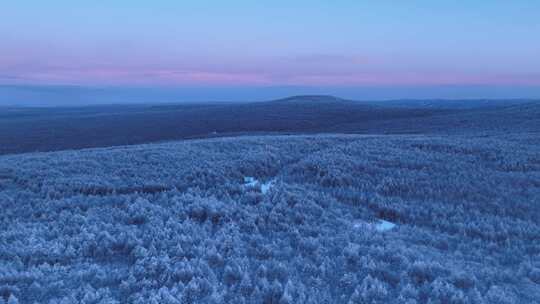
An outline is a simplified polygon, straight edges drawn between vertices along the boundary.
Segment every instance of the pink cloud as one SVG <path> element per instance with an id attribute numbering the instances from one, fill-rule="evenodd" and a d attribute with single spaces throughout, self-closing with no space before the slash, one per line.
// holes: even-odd
<path id="1" fill-rule="evenodd" d="M 423 74 L 401 73 L 399 74 L 368 73 L 364 74 L 334 75 L 302 75 L 291 77 L 288 81 L 289 84 L 300 85 L 329 85 L 342 86 L 383 85 L 540 85 L 540 76 L 535 76 L 525 77 L 518 75 L 486 75 L 427 73 Z"/>
<path id="2" fill-rule="evenodd" d="M 62 84 L 85 85 L 154 85 L 177 86 L 187 85 L 194 86 L 204 85 L 223 86 L 257 86 L 280 85 L 333 86 L 390 85 L 540 85 L 540 75 L 485 75 L 469 73 L 444 73 L 428 72 L 424 73 L 368 72 L 354 72 L 340 73 L 336 70 L 323 73 L 312 71 L 290 71 L 269 68 L 265 71 L 257 72 L 253 70 L 242 70 L 235 72 L 204 70 L 199 70 L 132 68 L 60 68 L 48 67 L 36 70 L 27 70 L 23 68 L 6 73 L 0 74 L 0 83 L 23 84 Z"/>
<path id="3" fill-rule="evenodd" d="M 68 69 L 27 72 L 19 72 L 4 78 L 0 75 L 0 79 L 9 82 L 43 84 L 61 84 L 84 85 L 262 85 L 271 84 L 270 81 L 263 76 L 258 74 L 242 73 L 222 73 L 216 72 L 194 71 L 160 70 L 118 69 L 97 68 L 95 69 Z"/>

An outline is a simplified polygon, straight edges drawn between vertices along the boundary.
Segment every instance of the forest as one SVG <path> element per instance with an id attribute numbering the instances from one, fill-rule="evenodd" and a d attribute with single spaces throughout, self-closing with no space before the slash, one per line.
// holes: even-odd
<path id="1" fill-rule="evenodd" d="M 342 134 L 242 136 L 65 151 L 3 155 L 0 161 L 0 303 L 311 303 L 484 303 L 488 304 L 538 303 L 540 299 L 540 136 L 531 122 L 526 129 L 513 127 L 514 133 L 474 132 L 459 134 Z"/>
<path id="2" fill-rule="evenodd" d="M 382 134 L 456 134 L 488 132 L 494 133 L 529 132 L 537 130 L 540 100 L 415 100 L 357 101 L 322 95 L 302 95 L 276 100 L 249 102 L 158 103 L 41 107 L 0 107 L 0 155 L 30 152 L 43 152 L 73 149 L 141 144 L 198 138 L 221 137 L 248 135 L 312 134 L 325 133 Z"/>
<path id="3" fill-rule="evenodd" d="M 0 0 L 0 304 L 540 304 L 540 1 L 523 0 L 501 1 L 236 1 L 166 0 L 138 1 Z"/>

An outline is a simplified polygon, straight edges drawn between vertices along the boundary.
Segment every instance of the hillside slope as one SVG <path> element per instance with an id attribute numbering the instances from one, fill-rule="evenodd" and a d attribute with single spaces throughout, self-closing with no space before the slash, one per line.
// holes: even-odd
<path id="1" fill-rule="evenodd" d="M 409 135 L 397 136 L 334 135 L 225 138 L 75 151 L 0 156 L 0 299 L 16 298 L 21 303 L 353 303 L 538 303 L 540 299 L 540 164 L 537 134 L 524 134 L 519 138 Z"/>
<path id="2" fill-rule="evenodd" d="M 162 105 L 100 106 L 65 108 L 12 108 L 0 109 L 0 154 L 46 151 L 125 145 L 193 138 L 227 136 L 239 134 L 314 133 L 368 133 L 372 134 L 435 133 L 439 134 L 480 132 L 497 133 L 505 132 L 501 127 L 511 128 L 524 126 L 521 131 L 539 131 L 540 119 L 539 102 L 509 101 L 505 103 L 498 101 L 431 101 L 360 102 L 345 100 L 330 96 L 296 96 L 274 101 L 250 103 L 214 103 Z M 521 111 L 507 110 L 526 106 L 532 109 Z M 524 125 L 523 117 L 530 121 Z"/>

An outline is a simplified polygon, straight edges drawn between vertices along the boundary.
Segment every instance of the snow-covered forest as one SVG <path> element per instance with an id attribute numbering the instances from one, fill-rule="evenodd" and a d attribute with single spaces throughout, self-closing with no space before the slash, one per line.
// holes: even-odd
<path id="1" fill-rule="evenodd" d="M 486 1 L 237 1 L 167 0 L 139 1 L 0 0 L 0 304 L 540 304 L 540 0 Z"/>
<path id="2" fill-rule="evenodd" d="M 122 147 L 0 156 L 0 303 L 363 303 L 540 303 L 540 141 L 536 133 L 523 133 L 518 136 L 356 135 L 268 136 L 209 139 Z"/>

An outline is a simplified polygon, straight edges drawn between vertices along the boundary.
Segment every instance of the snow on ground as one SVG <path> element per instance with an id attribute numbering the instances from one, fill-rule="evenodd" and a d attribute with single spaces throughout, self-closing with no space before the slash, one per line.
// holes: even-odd
<path id="1" fill-rule="evenodd" d="M 393 223 L 385 220 L 379 220 L 378 222 L 374 223 L 369 223 L 361 221 L 356 221 L 353 223 L 353 227 L 357 229 L 361 229 L 364 228 L 369 229 L 373 229 L 379 232 L 383 232 L 391 230 L 397 226 Z"/>
<path id="2" fill-rule="evenodd" d="M 387 231 L 392 229 L 397 225 L 393 223 L 388 221 L 383 220 L 379 220 L 379 222 L 375 225 L 375 229 L 378 231 L 382 232 Z"/>
<path id="3" fill-rule="evenodd" d="M 266 194 L 274 185 L 275 181 L 274 180 L 270 180 L 266 182 L 261 182 L 255 178 L 253 177 L 244 177 L 244 184 L 242 184 L 246 187 L 254 187 L 258 188 L 261 192 L 262 194 Z"/>
<path id="4" fill-rule="evenodd" d="M 244 186 L 249 187 L 255 187 L 258 183 L 258 181 L 253 177 L 244 177 Z"/>
<path id="5" fill-rule="evenodd" d="M 370 225 L 368 224 L 360 221 L 356 221 L 353 223 L 353 227 L 357 229 L 359 229 Z"/>
<path id="6" fill-rule="evenodd" d="M 262 193 L 265 194 L 273 187 L 274 181 L 272 180 L 269 181 L 261 184 L 260 187 Z"/>

